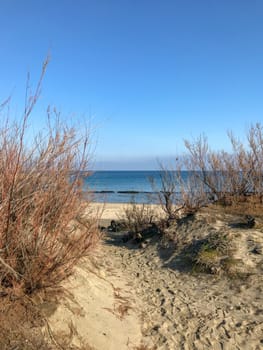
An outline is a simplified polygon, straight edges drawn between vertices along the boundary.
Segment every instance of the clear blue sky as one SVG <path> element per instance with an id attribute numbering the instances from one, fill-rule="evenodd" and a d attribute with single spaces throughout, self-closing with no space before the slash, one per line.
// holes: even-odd
<path id="1" fill-rule="evenodd" d="M 77 116 L 88 119 L 91 115 L 96 130 L 94 138 L 96 145 L 95 155 L 97 162 L 96 167 L 105 169 L 156 168 L 156 158 L 163 159 L 181 152 L 183 148 L 182 138 L 190 139 L 204 132 L 213 147 L 219 149 L 228 147 L 226 133 L 230 128 L 237 135 L 243 135 L 250 124 L 263 120 L 263 0 L 62 0 L 0 0 L 0 101 L 12 94 L 12 113 L 19 115 L 23 103 L 27 71 L 31 72 L 32 82 L 36 82 L 45 56 L 50 52 L 51 60 L 43 85 L 41 98 L 35 112 L 35 127 L 40 126 L 47 104 L 55 105 L 65 117 Z"/>

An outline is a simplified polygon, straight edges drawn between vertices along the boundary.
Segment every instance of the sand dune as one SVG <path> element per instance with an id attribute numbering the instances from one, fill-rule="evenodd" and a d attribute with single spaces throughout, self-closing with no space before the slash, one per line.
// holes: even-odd
<path id="1" fill-rule="evenodd" d="M 221 275 L 214 275 L 202 273 L 194 274 L 185 268 L 172 242 L 164 244 L 158 237 L 153 237 L 144 249 L 138 249 L 134 243 L 123 243 L 119 233 L 110 233 L 105 236 L 98 259 L 98 266 L 94 269 L 87 262 L 80 266 L 67 285 L 73 297 L 71 301 L 63 302 L 49 321 L 56 332 L 69 332 L 68 324 L 73 323 L 75 331 L 73 342 L 76 346 L 85 343 L 97 350 L 120 349 L 136 349 L 140 344 L 162 350 L 185 349 L 223 349 L 227 350 L 244 349 L 253 349 L 258 350 L 263 348 L 263 278 L 262 274 L 263 258 L 262 252 L 263 244 L 263 235 L 261 228 L 243 229 L 229 226 L 220 216 L 207 220 L 204 213 L 184 226 L 178 229 L 178 233 L 187 240 L 204 236 L 212 230 L 226 232 L 234 238 L 236 258 L 240 260 L 237 269 L 248 272 L 244 278 L 231 278 Z M 102 216 L 103 220 L 116 219 L 121 209 L 120 205 L 108 205 Z"/>

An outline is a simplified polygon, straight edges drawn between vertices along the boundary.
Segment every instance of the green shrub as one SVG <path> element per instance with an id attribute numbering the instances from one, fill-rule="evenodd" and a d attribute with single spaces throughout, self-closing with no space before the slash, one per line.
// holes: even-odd
<path id="1" fill-rule="evenodd" d="M 222 233 L 212 233 L 200 244 L 199 248 L 193 258 L 194 265 L 200 270 L 206 272 L 213 273 L 217 273 L 226 272 L 230 271 L 230 265 L 235 262 L 232 257 L 231 247 L 231 243 L 227 235 L 223 235 Z"/>

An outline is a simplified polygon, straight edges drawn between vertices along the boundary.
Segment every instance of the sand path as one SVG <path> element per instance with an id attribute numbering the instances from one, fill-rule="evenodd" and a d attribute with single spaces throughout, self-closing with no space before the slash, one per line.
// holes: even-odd
<path id="1" fill-rule="evenodd" d="M 263 349 L 263 273 L 252 274 L 245 280 L 202 274 L 195 275 L 182 268 L 173 247 L 160 245 L 160 238 L 154 237 L 145 248 L 138 249 L 136 245 L 122 242 L 122 233 L 106 233 L 97 259 L 98 265 L 89 266 L 85 263 L 77 269 L 76 273 L 68 283 L 67 288 L 73 296 L 73 300 L 61 303 L 57 311 L 49 320 L 52 328 L 66 334 L 70 321 L 75 330 L 72 343 L 78 346 L 86 344 L 83 349 L 106 350 L 114 349 L 127 350 L 145 349 L 172 350 L 236 350 L 241 349 L 258 350 Z M 116 211 L 119 206 L 108 206 L 107 216 L 102 217 L 105 225 L 111 218 L 116 219 Z M 248 235 L 246 231 L 242 244 L 250 244 L 259 237 L 258 232 Z M 207 229 L 198 222 L 187 228 L 187 234 Z M 262 254 L 254 256 L 262 260 Z M 263 236 L 260 243 L 263 248 Z"/>
<path id="2" fill-rule="evenodd" d="M 120 242 L 118 235 L 111 234 L 105 242 L 105 255 L 111 258 L 111 265 L 123 272 L 141 303 L 142 331 L 144 344 L 161 350 L 184 349 L 211 349 L 215 350 L 224 349 L 230 350 L 241 349 L 263 349 L 263 276 L 251 276 L 247 281 L 235 280 L 229 280 L 223 277 L 214 277 L 210 275 L 194 275 L 185 271 L 181 271 L 172 268 L 172 260 L 168 249 L 157 249 L 157 242 L 153 242 L 145 249 L 134 249 L 135 247 L 124 245 Z"/>

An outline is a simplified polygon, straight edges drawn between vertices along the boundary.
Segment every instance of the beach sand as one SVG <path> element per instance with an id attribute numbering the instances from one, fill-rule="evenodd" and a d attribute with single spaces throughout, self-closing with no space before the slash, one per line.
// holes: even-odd
<path id="1" fill-rule="evenodd" d="M 124 210 L 127 208 L 132 208 L 132 204 L 128 203 L 92 203 L 90 207 L 87 210 L 87 215 L 98 216 L 100 217 L 100 221 L 99 219 L 101 225 L 105 224 L 106 225 L 110 224 L 111 220 L 120 220 L 122 219 L 124 214 Z M 144 204 L 145 207 L 151 208 L 154 212 L 156 216 L 164 215 L 163 214 L 163 212 L 160 206 L 161 205 L 151 204 Z M 136 206 L 142 206 L 142 204 L 136 204 Z"/>
<path id="2" fill-rule="evenodd" d="M 237 245 L 235 254 L 241 270 L 249 273 L 242 278 L 231 278 L 221 275 L 214 275 L 202 273 L 192 273 L 181 264 L 173 243 L 161 242 L 157 237 L 153 237 L 146 247 L 140 249 L 132 243 L 123 243 L 120 234 L 111 232 L 105 235 L 94 262 L 85 262 L 77 268 L 76 272 L 64 286 L 71 296 L 63 299 L 56 311 L 48 320 L 54 334 L 71 335 L 71 344 L 87 349 L 103 350 L 116 349 L 151 349 L 170 350 L 177 349 L 200 350 L 207 349 L 220 350 L 251 349 L 258 350 L 263 349 L 263 279 L 262 275 L 263 261 L 263 235 L 262 228 L 243 229 L 236 227 L 231 227 L 225 222 L 226 218 L 203 211 L 200 215 L 178 231 L 188 239 L 202 237 L 210 231 L 226 232 L 234 238 Z M 93 204 L 92 213 L 100 212 L 103 225 L 119 218 L 122 213 L 123 204 Z"/>

